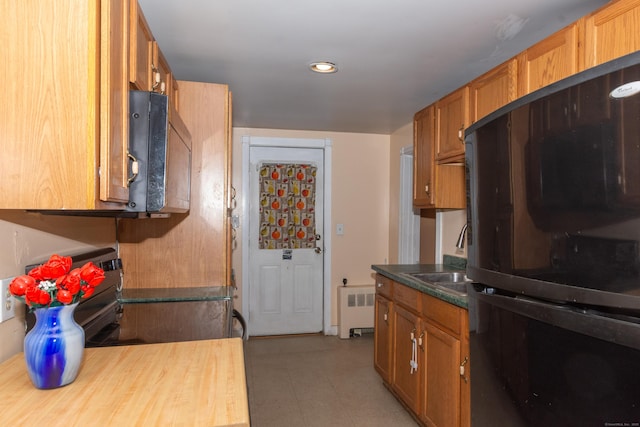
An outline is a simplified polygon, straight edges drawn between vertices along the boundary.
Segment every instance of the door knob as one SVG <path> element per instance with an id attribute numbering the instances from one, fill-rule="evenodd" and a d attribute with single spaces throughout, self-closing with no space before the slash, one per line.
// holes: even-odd
<path id="1" fill-rule="evenodd" d="M 319 247 L 315 247 L 315 251 L 317 254 L 321 254 L 322 253 L 322 249 Z"/>

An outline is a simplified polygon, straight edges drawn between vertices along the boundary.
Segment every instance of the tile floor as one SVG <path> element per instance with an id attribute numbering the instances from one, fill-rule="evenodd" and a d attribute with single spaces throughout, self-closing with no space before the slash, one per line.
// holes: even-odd
<path id="1" fill-rule="evenodd" d="M 417 426 L 416 422 L 384 386 L 373 366 L 373 334 L 366 334 L 343 341 L 337 337 L 316 335 L 274 338 L 253 338 L 245 343 L 245 353 L 249 401 L 252 427 L 339 427 L 343 426 L 390 427 Z"/>

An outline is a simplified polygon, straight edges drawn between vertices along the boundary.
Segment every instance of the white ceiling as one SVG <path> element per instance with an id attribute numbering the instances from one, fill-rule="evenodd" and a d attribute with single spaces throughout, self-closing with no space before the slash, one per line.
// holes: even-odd
<path id="1" fill-rule="evenodd" d="M 233 94 L 233 127 L 291 129 L 388 134 L 411 122 L 414 113 L 542 39 L 604 4 L 605 0 L 446 0 L 442 3 L 424 0 L 138 0 L 148 22 L 177 79 L 228 84 Z M 327 75 L 313 74 L 307 64 L 319 60 L 327 60 L 338 64 L 339 73 Z"/>

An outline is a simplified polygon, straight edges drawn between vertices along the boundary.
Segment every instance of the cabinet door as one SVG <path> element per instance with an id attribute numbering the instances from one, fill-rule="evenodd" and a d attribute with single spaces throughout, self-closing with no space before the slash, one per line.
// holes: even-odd
<path id="1" fill-rule="evenodd" d="M 583 19 L 584 31 L 584 39 L 582 45 L 584 51 L 582 69 L 586 69 L 625 55 L 640 50 L 640 12 L 640 0 L 619 0 L 609 4 Z"/>
<path id="2" fill-rule="evenodd" d="M 578 30 L 577 24 L 571 24 L 521 53 L 517 56 L 518 64 L 518 96 L 523 96 L 578 72 Z"/>
<path id="3" fill-rule="evenodd" d="M 470 83 L 470 107 L 471 123 L 474 123 L 485 116 L 495 111 L 501 107 L 516 99 L 517 91 L 517 59 L 511 59 L 475 80 Z"/>
<path id="4" fill-rule="evenodd" d="M 140 7 L 136 0 L 131 0 L 130 9 L 130 42 L 129 65 L 129 79 L 135 89 L 145 91 L 151 91 L 154 76 L 152 72 L 153 62 L 153 36 Z"/>
<path id="5" fill-rule="evenodd" d="M 71 210 L 122 209 L 128 200 L 127 177 L 128 114 L 127 42 L 128 3 L 124 1 L 59 1 L 52 2 L 4 2 L 0 22 L 3 32 L 3 54 L 0 80 L 8 83 L 0 110 L 0 126 L 3 142 L 3 151 L 0 157 L 0 209 L 66 209 Z"/>
<path id="6" fill-rule="evenodd" d="M 171 80 L 171 70 L 165 57 L 158 45 L 156 41 L 153 44 L 153 60 L 155 75 L 155 81 L 152 87 L 153 91 L 165 94 L 170 95 L 172 90 L 170 86 Z"/>
<path id="7" fill-rule="evenodd" d="M 375 304 L 374 350 L 374 366 L 377 371 L 385 382 L 389 383 L 391 378 L 391 374 L 392 348 L 391 343 L 392 321 L 392 302 L 377 293 Z"/>
<path id="8" fill-rule="evenodd" d="M 433 192 L 435 188 L 433 169 L 434 157 L 434 107 L 430 106 L 415 114 L 414 119 L 414 172 L 413 205 L 417 208 L 426 208 L 433 207 Z"/>
<path id="9" fill-rule="evenodd" d="M 128 64 L 129 5 L 127 0 L 101 1 L 101 20 L 100 35 L 101 45 L 100 114 L 100 200 L 105 201 L 126 203 L 129 199 L 128 182 L 129 97 Z"/>
<path id="10" fill-rule="evenodd" d="M 424 324 L 424 345 L 425 357 L 423 377 L 424 381 L 422 400 L 422 410 L 421 417 L 429 426 L 460 426 L 461 396 L 460 377 L 461 349 L 460 340 L 429 323 Z"/>
<path id="11" fill-rule="evenodd" d="M 413 411 L 417 414 L 419 413 L 419 397 L 420 375 L 422 367 L 418 366 L 417 370 L 412 370 L 410 363 L 413 357 L 413 346 L 412 337 L 419 337 L 420 319 L 415 315 L 394 303 L 393 312 L 393 347 L 395 351 L 392 370 L 392 387 L 405 404 Z"/>
<path id="12" fill-rule="evenodd" d="M 440 100 L 436 104 L 436 161 L 441 162 L 464 155 L 464 131 L 469 122 L 469 88 L 466 86 L 450 94 Z"/>

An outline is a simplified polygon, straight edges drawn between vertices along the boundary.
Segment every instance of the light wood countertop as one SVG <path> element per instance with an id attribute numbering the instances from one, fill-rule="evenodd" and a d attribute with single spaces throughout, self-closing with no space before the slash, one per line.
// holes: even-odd
<path id="1" fill-rule="evenodd" d="M 242 426 L 250 426 L 242 340 L 238 338 L 85 349 L 83 365 L 75 381 L 64 387 L 51 390 L 35 389 L 28 376 L 23 353 L 16 355 L 0 365 L 0 425 L 47 426 Z"/>

